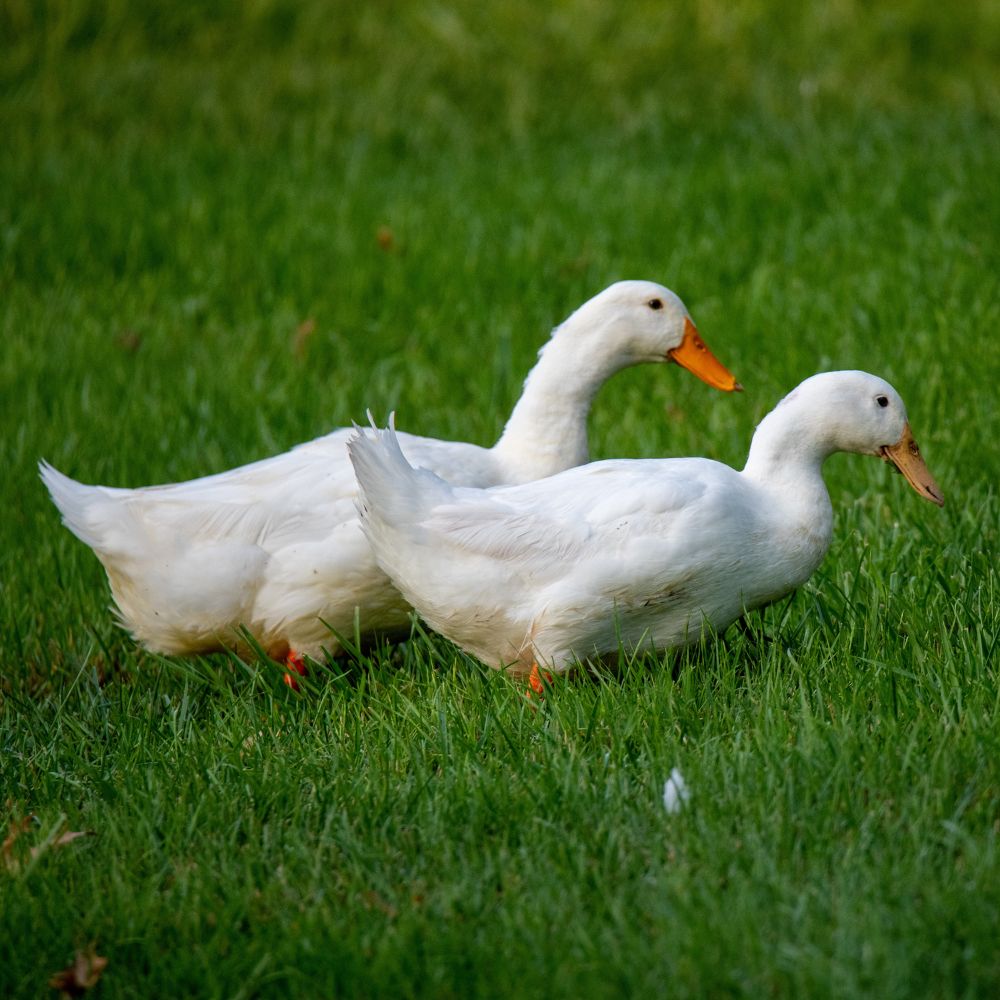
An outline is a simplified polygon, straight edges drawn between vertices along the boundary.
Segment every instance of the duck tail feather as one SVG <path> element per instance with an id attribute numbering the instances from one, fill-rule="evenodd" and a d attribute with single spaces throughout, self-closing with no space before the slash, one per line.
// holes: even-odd
<path id="1" fill-rule="evenodd" d="M 64 525 L 78 538 L 93 549 L 101 544 L 101 534 L 96 528 L 91 513 L 94 504 L 100 501 L 102 496 L 100 488 L 80 483 L 67 476 L 43 459 L 38 464 L 40 478 L 47 489 L 53 502 L 60 512 Z"/>
<path id="2" fill-rule="evenodd" d="M 427 509 L 450 496 L 451 488 L 430 471 L 412 466 L 403 453 L 396 432 L 393 412 L 387 428 L 379 429 L 369 415 L 371 428 L 359 428 L 348 444 L 348 452 L 355 471 L 359 488 L 357 503 L 358 511 L 367 532 L 376 520 L 388 526 L 414 523 L 422 519 Z"/>

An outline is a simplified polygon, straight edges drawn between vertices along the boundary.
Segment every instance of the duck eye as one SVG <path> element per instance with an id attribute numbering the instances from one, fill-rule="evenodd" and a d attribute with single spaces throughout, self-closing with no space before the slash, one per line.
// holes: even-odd
<path id="1" fill-rule="evenodd" d="M 887 407 L 889 402 L 888 398 L 884 395 L 880 395 L 876 397 L 876 401 L 879 406 L 883 408 Z"/>
<path id="2" fill-rule="evenodd" d="M 649 307 L 654 310 L 659 310 L 663 308 L 663 303 L 661 299 L 657 298 L 652 298 L 648 303 Z"/>

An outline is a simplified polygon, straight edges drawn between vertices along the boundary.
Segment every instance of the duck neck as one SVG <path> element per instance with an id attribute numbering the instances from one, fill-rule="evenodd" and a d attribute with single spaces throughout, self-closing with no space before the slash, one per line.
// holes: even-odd
<path id="1" fill-rule="evenodd" d="M 605 380 L 632 362 L 621 355 L 586 355 L 587 347 L 567 330 L 568 320 L 541 350 L 538 360 L 525 381 L 522 394 L 493 450 L 506 469 L 511 482 L 542 478 L 588 461 L 588 417 L 593 400 Z M 591 347 L 599 338 L 588 338 Z"/>
<path id="2" fill-rule="evenodd" d="M 743 474 L 761 486 L 776 493 L 778 502 L 784 506 L 799 506 L 812 511 L 814 516 L 824 510 L 826 519 L 832 520 L 832 510 L 828 493 L 821 472 L 823 463 L 836 449 L 821 427 L 816 425 L 807 409 L 797 406 L 795 399 L 787 399 L 761 421 L 754 435 Z"/>

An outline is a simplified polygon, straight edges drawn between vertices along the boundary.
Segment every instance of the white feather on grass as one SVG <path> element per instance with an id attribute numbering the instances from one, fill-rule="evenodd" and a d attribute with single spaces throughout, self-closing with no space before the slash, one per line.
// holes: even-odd
<path id="1" fill-rule="evenodd" d="M 664 806 L 668 814 L 676 814 L 680 812 L 683 806 L 690 799 L 690 791 L 679 769 L 675 766 L 671 771 L 670 775 L 664 786 L 663 798 Z"/>

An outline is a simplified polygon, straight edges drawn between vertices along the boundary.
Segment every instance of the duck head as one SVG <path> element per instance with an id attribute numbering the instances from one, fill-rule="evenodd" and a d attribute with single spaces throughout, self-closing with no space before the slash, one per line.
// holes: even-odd
<path id="1" fill-rule="evenodd" d="M 603 354 L 613 354 L 618 367 L 651 362 L 672 361 L 684 367 L 710 386 L 727 392 L 740 391 L 742 387 L 705 344 L 680 298 L 664 286 L 648 281 L 629 280 L 615 283 L 581 306 L 556 332 L 571 331 L 578 343 L 588 336 L 595 341 L 585 347 Z"/>
<path id="2" fill-rule="evenodd" d="M 778 410 L 788 407 L 794 409 L 798 432 L 803 441 L 812 438 L 822 441 L 826 452 L 845 451 L 877 456 L 894 465 L 919 495 L 939 506 L 944 504 L 943 494 L 927 466 L 910 429 L 904 403 L 894 388 L 881 378 L 861 371 L 838 371 L 818 374 L 806 380 L 781 401 Z"/>

